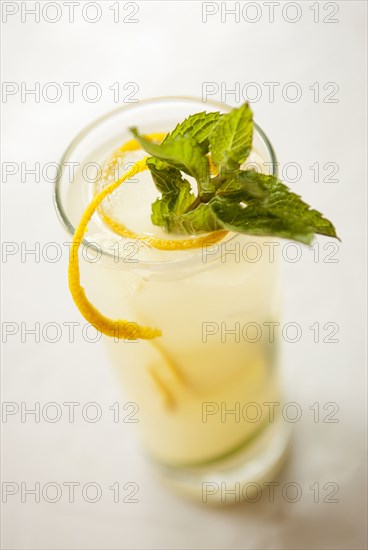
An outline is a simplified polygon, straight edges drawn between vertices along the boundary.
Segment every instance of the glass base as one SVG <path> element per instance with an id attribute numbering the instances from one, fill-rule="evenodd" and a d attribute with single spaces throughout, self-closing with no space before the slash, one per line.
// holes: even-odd
<path id="1" fill-rule="evenodd" d="M 163 482 L 185 496 L 207 504 L 231 504 L 244 501 L 258 501 L 267 488 L 263 483 L 272 482 L 288 455 L 291 432 L 290 426 L 281 417 L 265 430 L 254 440 L 232 455 L 208 465 L 200 467 L 170 467 L 155 463 L 157 473 Z"/>

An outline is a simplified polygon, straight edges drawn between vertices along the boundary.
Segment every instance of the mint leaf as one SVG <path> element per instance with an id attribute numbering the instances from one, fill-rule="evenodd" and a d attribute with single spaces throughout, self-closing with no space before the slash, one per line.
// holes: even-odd
<path id="1" fill-rule="evenodd" d="M 209 203 L 218 219 L 226 229 L 249 234 L 287 238 L 309 244 L 312 240 L 315 233 L 337 237 L 334 226 L 319 212 L 312 209 L 275 177 L 261 174 L 252 170 L 244 172 L 251 181 L 257 182 L 264 191 L 263 197 L 257 198 L 248 198 L 245 192 L 242 199 L 241 194 L 230 196 L 215 196 Z"/>
<path id="2" fill-rule="evenodd" d="M 259 178 L 257 173 L 252 170 L 238 170 L 240 169 L 229 172 L 225 172 L 217 188 L 216 195 L 232 199 L 246 200 L 254 198 L 260 199 L 265 197 L 267 193 L 264 187 L 263 180 Z"/>
<path id="3" fill-rule="evenodd" d="M 157 199 L 152 205 L 152 214 L 151 219 L 154 224 L 163 227 L 167 232 L 183 234 L 194 234 L 212 231 L 221 227 L 212 210 L 207 204 L 201 204 L 194 210 L 187 212 L 188 208 L 194 203 L 195 197 L 191 190 L 189 182 L 183 178 L 180 171 L 175 168 L 170 167 L 167 163 L 156 158 L 149 158 L 147 162 L 156 186 L 162 194 L 162 198 Z"/>
<path id="4" fill-rule="evenodd" d="M 192 235 L 214 231 L 222 228 L 222 224 L 218 220 L 211 207 L 207 204 L 202 203 L 195 209 L 181 215 L 174 215 L 171 219 L 171 225 L 175 233 Z"/>
<path id="5" fill-rule="evenodd" d="M 177 194 L 184 182 L 188 183 L 182 176 L 180 170 L 171 166 L 164 161 L 154 157 L 147 158 L 147 165 L 150 171 L 157 189 L 163 194 L 172 192 Z"/>
<path id="6" fill-rule="evenodd" d="M 189 135 L 179 135 L 174 139 L 158 145 L 148 140 L 138 133 L 137 128 L 130 128 L 131 131 L 144 150 L 151 155 L 165 161 L 169 165 L 195 178 L 197 182 L 199 194 L 208 194 L 212 193 L 214 189 L 211 183 L 208 162 L 207 158 L 203 154 L 201 149 L 197 141 Z"/>
<path id="7" fill-rule="evenodd" d="M 188 134 L 196 140 L 201 147 L 203 153 L 207 153 L 209 148 L 209 143 L 208 138 L 214 127 L 217 123 L 221 115 L 219 112 L 209 112 L 211 113 L 201 112 L 190 116 L 176 126 L 174 130 L 165 137 L 164 142 L 175 140 L 176 136 Z"/>
<path id="8" fill-rule="evenodd" d="M 327 236 L 338 238 L 333 224 L 328 220 L 318 211 L 313 209 L 302 200 L 300 196 L 292 192 L 288 187 L 275 177 L 258 173 L 253 171 L 259 182 L 262 182 L 264 188 L 267 192 L 267 197 L 264 202 L 268 209 L 278 216 L 286 218 L 298 218 L 302 220 L 305 225 L 310 227 L 313 232 Z"/>
<path id="9" fill-rule="evenodd" d="M 282 238 L 292 239 L 309 245 L 313 237 L 313 231 L 306 229 L 304 225 L 297 220 L 286 220 L 273 215 L 268 209 L 258 204 L 245 205 L 241 203 L 227 200 L 227 199 L 216 197 L 209 202 L 217 218 L 226 230 L 259 236 L 276 236 Z"/>
<path id="10" fill-rule="evenodd" d="M 190 201 L 188 195 L 182 195 L 182 201 L 179 208 L 171 209 L 167 202 L 168 200 L 167 196 L 156 200 L 152 206 L 152 215 L 151 219 L 154 224 L 162 226 L 167 231 L 172 233 L 192 235 L 213 231 L 224 228 L 218 220 L 210 206 L 203 203 L 193 210 L 189 212 L 183 211 Z"/>
<path id="11" fill-rule="evenodd" d="M 152 205 L 152 214 L 151 218 L 153 223 L 162 227 L 169 232 L 177 232 L 174 220 L 181 215 L 184 214 L 187 209 L 193 202 L 195 198 L 193 194 L 190 191 L 190 184 L 186 180 L 180 188 L 177 193 L 172 192 L 164 194 L 161 199 L 157 199 Z"/>
<path id="12" fill-rule="evenodd" d="M 188 181 L 183 178 L 181 172 L 177 169 L 170 166 L 165 162 L 157 158 L 148 158 L 147 163 L 156 186 L 162 195 L 162 199 L 157 199 L 152 205 L 152 214 L 151 219 L 154 224 L 164 227 L 167 231 L 171 231 L 170 214 L 183 214 L 187 209 L 195 200 L 195 196 L 191 192 L 191 187 Z"/>
<path id="13" fill-rule="evenodd" d="M 239 108 L 222 115 L 213 129 L 209 137 L 210 146 L 210 150 L 214 164 L 222 171 L 224 167 L 231 170 L 237 168 L 244 162 L 251 152 L 252 145 L 253 127 L 252 112 L 247 102 L 246 103 Z"/>

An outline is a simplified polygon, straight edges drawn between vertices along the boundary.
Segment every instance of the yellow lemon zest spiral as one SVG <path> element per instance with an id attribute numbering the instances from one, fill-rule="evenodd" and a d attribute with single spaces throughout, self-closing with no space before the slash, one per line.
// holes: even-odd
<path id="1" fill-rule="evenodd" d="M 97 209 L 103 220 L 114 232 L 123 237 L 143 241 L 158 249 L 167 250 L 181 250 L 200 247 L 214 243 L 221 239 L 228 232 L 224 231 L 217 231 L 207 235 L 193 238 L 176 240 L 170 239 L 163 239 L 148 235 L 144 235 L 133 232 L 120 223 L 108 216 L 101 207 L 101 202 L 124 182 L 133 176 L 147 169 L 146 161 L 147 156 L 134 164 L 132 168 L 120 178 L 105 187 L 96 194 L 85 210 L 75 231 L 72 242 L 68 272 L 69 288 L 73 299 L 78 309 L 84 318 L 100 332 L 110 337 L 132 340 L 139 339 L 154 339 L 162 334 L 160 329 L 143 326 L 131 321 L 119 319 L 111 319 L 102 314 L 89 300 L 80 281 L 80 272 L 78 252 L 83 240 L 89 222 Z M 141 149 L 140 144 L 135 140 L 130 140 L 115 152 L 107 166 L 107 170 L 114 166 L 121 153 Z M 160 133 L 146 136 L 150 139 L 161 140 L 165 134 Z"/>

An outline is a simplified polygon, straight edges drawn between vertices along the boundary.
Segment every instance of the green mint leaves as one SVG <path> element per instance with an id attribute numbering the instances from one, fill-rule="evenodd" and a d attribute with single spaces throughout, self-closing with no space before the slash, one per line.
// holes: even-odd
<path id="1" fill-rule="evenodd" d="M 189 182 L 182 177 L 181 173 L 177 168 L 173 168 L 165 162 L 155 157 L 151 157 L 146 161 L 156 186 L 162 195 L 162 199 L 157 199 L 152 205 L 152 222 L 156 225 L 163 227 L 167 232 L 183 234 L 194 234 L 213 231 L 221 228 L 221 226 L 212 210 L 207 205 L 198 201 L 192 192 Z M 191 210 L 192 205 L 197 206 Z"/>
<path id="2" fill-rule="evenodd" d="M 312 209 L 275 177 L 258 173 L 253 170 L 239 171 L 235 180 L 229 179 L 229 186 L 221 193 L 221 186 L 217 194 L 211 201 L 211 206 L 217 217 L 226 229 L 256 235 L 272 235 L 302 242 L 306 244 L 310 243 L 315 233 L 336 237 L 336 233 L 333 224 L 325 219 L 321 213 Z"/>
<path id="3" fill-rule="evenodd" d="M 132 133 L 146 152 L 152 156 L 146 161 L 154 181 L 162 196 L 152 204 L 152 222 L 171 233 L 191 235 L 223 229 L 252 235 L 281 237 L 310 244 L 316 233 L 337 238 L 334 226 L 319 212 L 312 209 L 275 177 L 240 168 L 251 152 L 253 131 L 253 118 L 250 106 L 246 103 L 226 114 L 201 112 L 190 116 L 181 123 L 158 145 L 140 135 L 136 128 L 131 128 Z M 193 189 L 182 173 L 195 178 L 197 190 Z M 216 169 L 216 175 L 210 173 L 210 158 Z"/>

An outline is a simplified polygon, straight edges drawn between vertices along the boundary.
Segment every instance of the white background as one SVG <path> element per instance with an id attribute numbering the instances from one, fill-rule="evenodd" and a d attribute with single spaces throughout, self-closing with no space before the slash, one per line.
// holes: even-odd
<path id="1" fill-rule="evenodd" d="M 120 22 L 114 23 L 110 2 L 101 2 L 101 20 L 93 24 L 82 19 L 83 1 L 75 7 L 75 22 L 68 22 L 68 11 L 62 1 L 60 22 L 35 21 L 31 14 L 21 21 L 22 2 L 2 2 L 20 9 L 2 25 L 3 80 L 31 87 L 57 81 L 65 92 L 55 104 L 41 97 L 38 103 L 29 95 L 23 103 L 20 92 L 3 98 L 3 161 L 32 165 L 58 161 L 70 140 L 88 122 L 117 106 L 109 86 L 119 81 L 123 100 L 127 92 L 122 86 L 131 81 L 138 85 L 137 99 L 166 95 L 201 95 L 203 82 L 223 83 L 228 90 L 256 81 L 263 96 L 252 104 L 257 122 L 265 129 L 275 147 L 281 166 L 292 161 L 302 166 L 302 178 L 291 187 L 333 220 L 343 241 L 335 257 L 338 263 L 324 263 L 326 240 L 319 239 L 322 257 L 317 264 L 308 248 L 298 263 L 284 262 L 284 320 L 300 323 L 304 334 L 297 344 L 284 343 L 283 364 L 287 400 L 301 404 L 303 417 L 295 424 L 292 454 L 278 481 L 282 484 L 297 482 L 304 491 L 299 503 L 286 502 L 278 492 L 274 502 L 243 503 L 233 507 L 219 509 L 189 502 L 160 485 L 143 459 L 136 438 L 136 424 L 113 423 L 110 404 L 124 401 L 101 345 L 84 342 L 79 328 L 74 344 L 69 343 L 66 331 L 58 343 L 34 342 L 32 335 L 22 344 L 20 332 L 8 338 L 2 349 L 2 398 L 8 402 L 35 404 L 97 401 L 103 408 L 103 419 L 95 425 L 81 420 L 80 412 L 75 423 L 69 423 L 64 415 L 58 423 L 34 422 L 30 416 L 24 424 L 17 413 L 3 422 L 2 480 L 19 484 L 79 482 L 97 482 L 102 488 L 102 499 L 94 504 L 83 501 L 79 488 L 72 504 L 65 493 L 58 503 L 34 503 L 32 495 L 22 504 L 19 492 L 2 507 L 2 536 L 5 549 L 164 549 L 168 548 L 261 549 L 366 549 L 365 528 L 364 426 L 365 408 L 365 252 L 366 10 L 366 2 L 338 2 L 337 23 L 323 22 L 337 3 L 320 2 L 319 23 L 309 1 L 299 2 L 300 20 L 292 24 L 282 17 L 283 2 L 275 7 L 275 22 L 269 22 L 269 8 L 259 1 L 259 22 L 249 23 L 246 18 L 257 18 L 254 6 L 238 23 L 231 14 L 221 23 L 221 2 L 217 13 L 202 22 L 202 2 L 138 2 L 137 23 L 124 22 L 134 8 L 120 4 Z M 66 279 L 67 253 L 56 264 L 19 254 L 3 259 L 2 320 L 8 323 L 82 322 L 68 294 Z M 2 183 L 2 241 L 28 245 L 68 241 L 52 205 L 52 184 L 29 174 L 23 183 L 20 171 Z M 110 485 L 132 481 L 139 484 L 138 504 L 114 503 Z M 317 321 L 322 328 L 328 321 L 339 324 L 338 343 L 314 343 L 310 326 Z M 310 406 L 317 401 L 325 418 L 324 403 L 338 403 L 337 423 L 314 422 Z M 102 98 L 94 104 L 83 98 L 80 89 L 88 82 L 100 83 Z M 324 182 L 323 165 L 329 161 L 339 164 L 338 182 Z M 296 103 L 281 94 L 284 85 L 296 81 L 303 93 Z M 339 484 L 338 503 L 323 503 L 326 482 Z M 338 83 L 337 102 L 324 103 L 328 91 L 322 87 L 329 82 Z M 69 102 L 65 82 L 81 82 L 74 102 Z M 243 99 L 217 92 L 211 97 L 236 105 Z M 321 168 L 320 182 L 314 182 L 310 166 L 317 161 Z M 321 488 L 320 502 L 315 504 L 310 486 L 318 482 Z M 273 103 L 264 82 L 279 82 Z M 321 95 L 316 103 L 309 87 L 318 82 Z M 283 13 L 290 19 L 296 18 L 293 6 Z M 52 6 L 45 18 L 55 18 Z"/>

